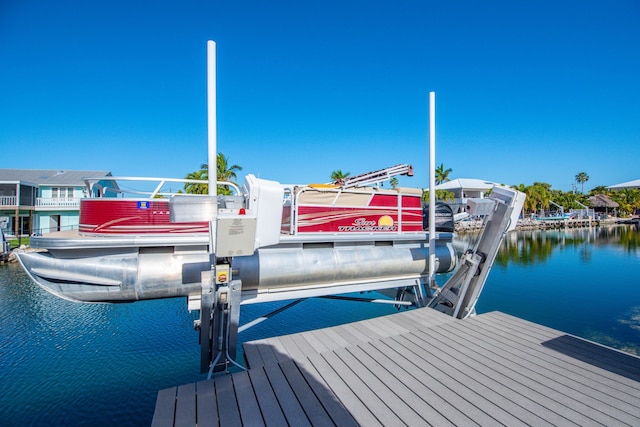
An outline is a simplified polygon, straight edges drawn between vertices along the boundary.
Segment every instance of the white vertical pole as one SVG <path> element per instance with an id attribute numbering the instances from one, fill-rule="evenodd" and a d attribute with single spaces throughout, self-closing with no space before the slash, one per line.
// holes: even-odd
<path id="1" fill-rule="evenodd" d="M 436 238 L 435 227 L 435 92 L 430 92 L 429 95 L 429 206 L 428 219 L 429 223 L 428 227 L 429 239 L 429 287 L 433 284 L 435 276 L 435 242 Z"/>
<path id="2" fill-rule="evenodd" d="M 207 88 L 208 122 L 208 189 L 209 195 L 215 196 L 217 193 L 217 133 L 216 107 L 216 45 L 214 41 L 209 40 L 207 43 Z"/>
<path id="3" fill-rule="evenodd" d="M 217 196 L 217 130 L 216 107 L 216 45 L 214 41 L 209 40 L 207 43 L 207 96 L 208 118 L 208 192 L 210 196 Z M 209 221 L 210 255 L 210 260 L 213 268 L 215 269 L 215 259 L 217 228 L 217 203 L 216 203 Z"/>

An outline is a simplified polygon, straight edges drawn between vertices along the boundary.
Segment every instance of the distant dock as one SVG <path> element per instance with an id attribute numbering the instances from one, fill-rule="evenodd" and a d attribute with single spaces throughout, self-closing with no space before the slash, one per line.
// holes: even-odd
<path id="1" fill-rule="evenodd" d="M 244 343 L 248 371 L 219 376 L 214 379 L 161 390 L 158 394 L 152 426 L 294 425 L 381 426 L 410 425 L 509 425 L 640 425 L 640 358 L 549 328 L 498 312 L 493 312 L 459 321 L 432 309 L 424 308 L 329 328 Z"/>
<path id="2" fill-rule="evenodd" d="M 12 260 L 12 252 L 10 251 L 0 251 L 0 264 L 3 264 Z"/>
<path id="3" fill-rule="evenodd" d="M 9 242 L 6 238 L 6 237 L 4 233 L 1 228 L 0 231 L 0 263 L 3 263 L 7 261 L 11 252 L 11 250 Z"/>
<path id="4" fill-rule="evenodd" d="M 578 228 L 590 227 L 611 224 L 612 226 L 615 222 L 608 222 L 604 220 L 596 220 L 587 218 L 585 219 L 522 219 L 518 221 L 517 229 L 527 230 L 534 229 L 555 229 Z"/>
<path id="5" fill-rule="evenodd" d="M 566 229 L 596 227 L 611 226 L 621 224 L 638 224 L 639 219 L 622 219 L 618 218 L 598 219 L 527 219 L 519 219 L 515 230 L 541 230 Z M 475 232 L 481 230 L 482 224 L 478 221 L 471 220 L 469 221 L 461 221 L 455 224 L 455 231 L 460 233 L 469 232 Z"/>

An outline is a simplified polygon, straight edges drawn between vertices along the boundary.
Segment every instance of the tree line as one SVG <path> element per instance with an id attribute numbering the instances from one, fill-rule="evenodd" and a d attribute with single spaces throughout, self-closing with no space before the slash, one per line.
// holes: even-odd
<path id="1" fill-rule="evenodd" d="M 535 213 L 541 210 L 548 210 L 552 208 L 552 202 L 568 210 L 573 209 L 584 209 L 584 206 L 593 207 L 589 197 L 604 194 L 619 205 L 617 211 L 622 216 L 628 216 L 640 208 L 640 189 L 631 189 L 611 190 L 604 186 L 598 186 L 592 189 L 585 195 L 584 190 L 584 185 L 589 179 L 587 172 L 580 172 L 575 175 L 575 180 L 582 190 L 578 194 L 576 190 L 569 192 L 552 189 L 552 185 L 544 182 L 535 182 L 530 185 L 521 184 L 509 186 L 524 193 L 526 197 L 523 209 L 524 213 Z M 435 171 L 437 184 L 447 182 L 452 169 L 445 169 L 442 163 Z M 437 190 L 436 199 L 445 201 L 454 199 L 454 193 L 444 190 Z M 428 200 L 428 191 L 425 199 Z"/>

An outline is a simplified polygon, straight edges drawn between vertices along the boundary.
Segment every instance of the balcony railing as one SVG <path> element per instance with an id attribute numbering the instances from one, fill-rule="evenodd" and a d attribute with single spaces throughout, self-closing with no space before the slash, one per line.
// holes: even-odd
<path id="1" fill-rule="evenodd" d="M 80 204 L 80 198 L 44 198 L 40 197 L 36 199 L 36 208 L 79 208 Z"/>
<path id="2" fill-rule="evenodd" d="M 0 206 L 16 206 L 16 196 L 0 196 Z"/>
<path id="3" fill-rule="evenodd" d="M 36 198 L 35 207 L 40 208 L 79 208 L 80 204 L 80 198 L 47 198 L 39 197 Z M 17 196 L 0 196 L 0 206 L 10 206 L 17 207 Z"/>

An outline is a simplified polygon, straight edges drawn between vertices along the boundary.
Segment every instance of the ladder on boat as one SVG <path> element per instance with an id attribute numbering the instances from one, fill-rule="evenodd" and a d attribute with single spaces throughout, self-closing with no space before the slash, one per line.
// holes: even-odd
<path id="1" fill-rule="evenodd" d="M 350 177 L 339 180 L 334 183 L 344 188 L 348 188 L 358 186 L 362 186 L 370 184 L 375 184 L 389 179 L 394 176 L 401 175 L 413 176 L 413 169 L 411 165 L 405 164 L 400 164 L 395 166 L 375 171 L 373 171 Z"/>

